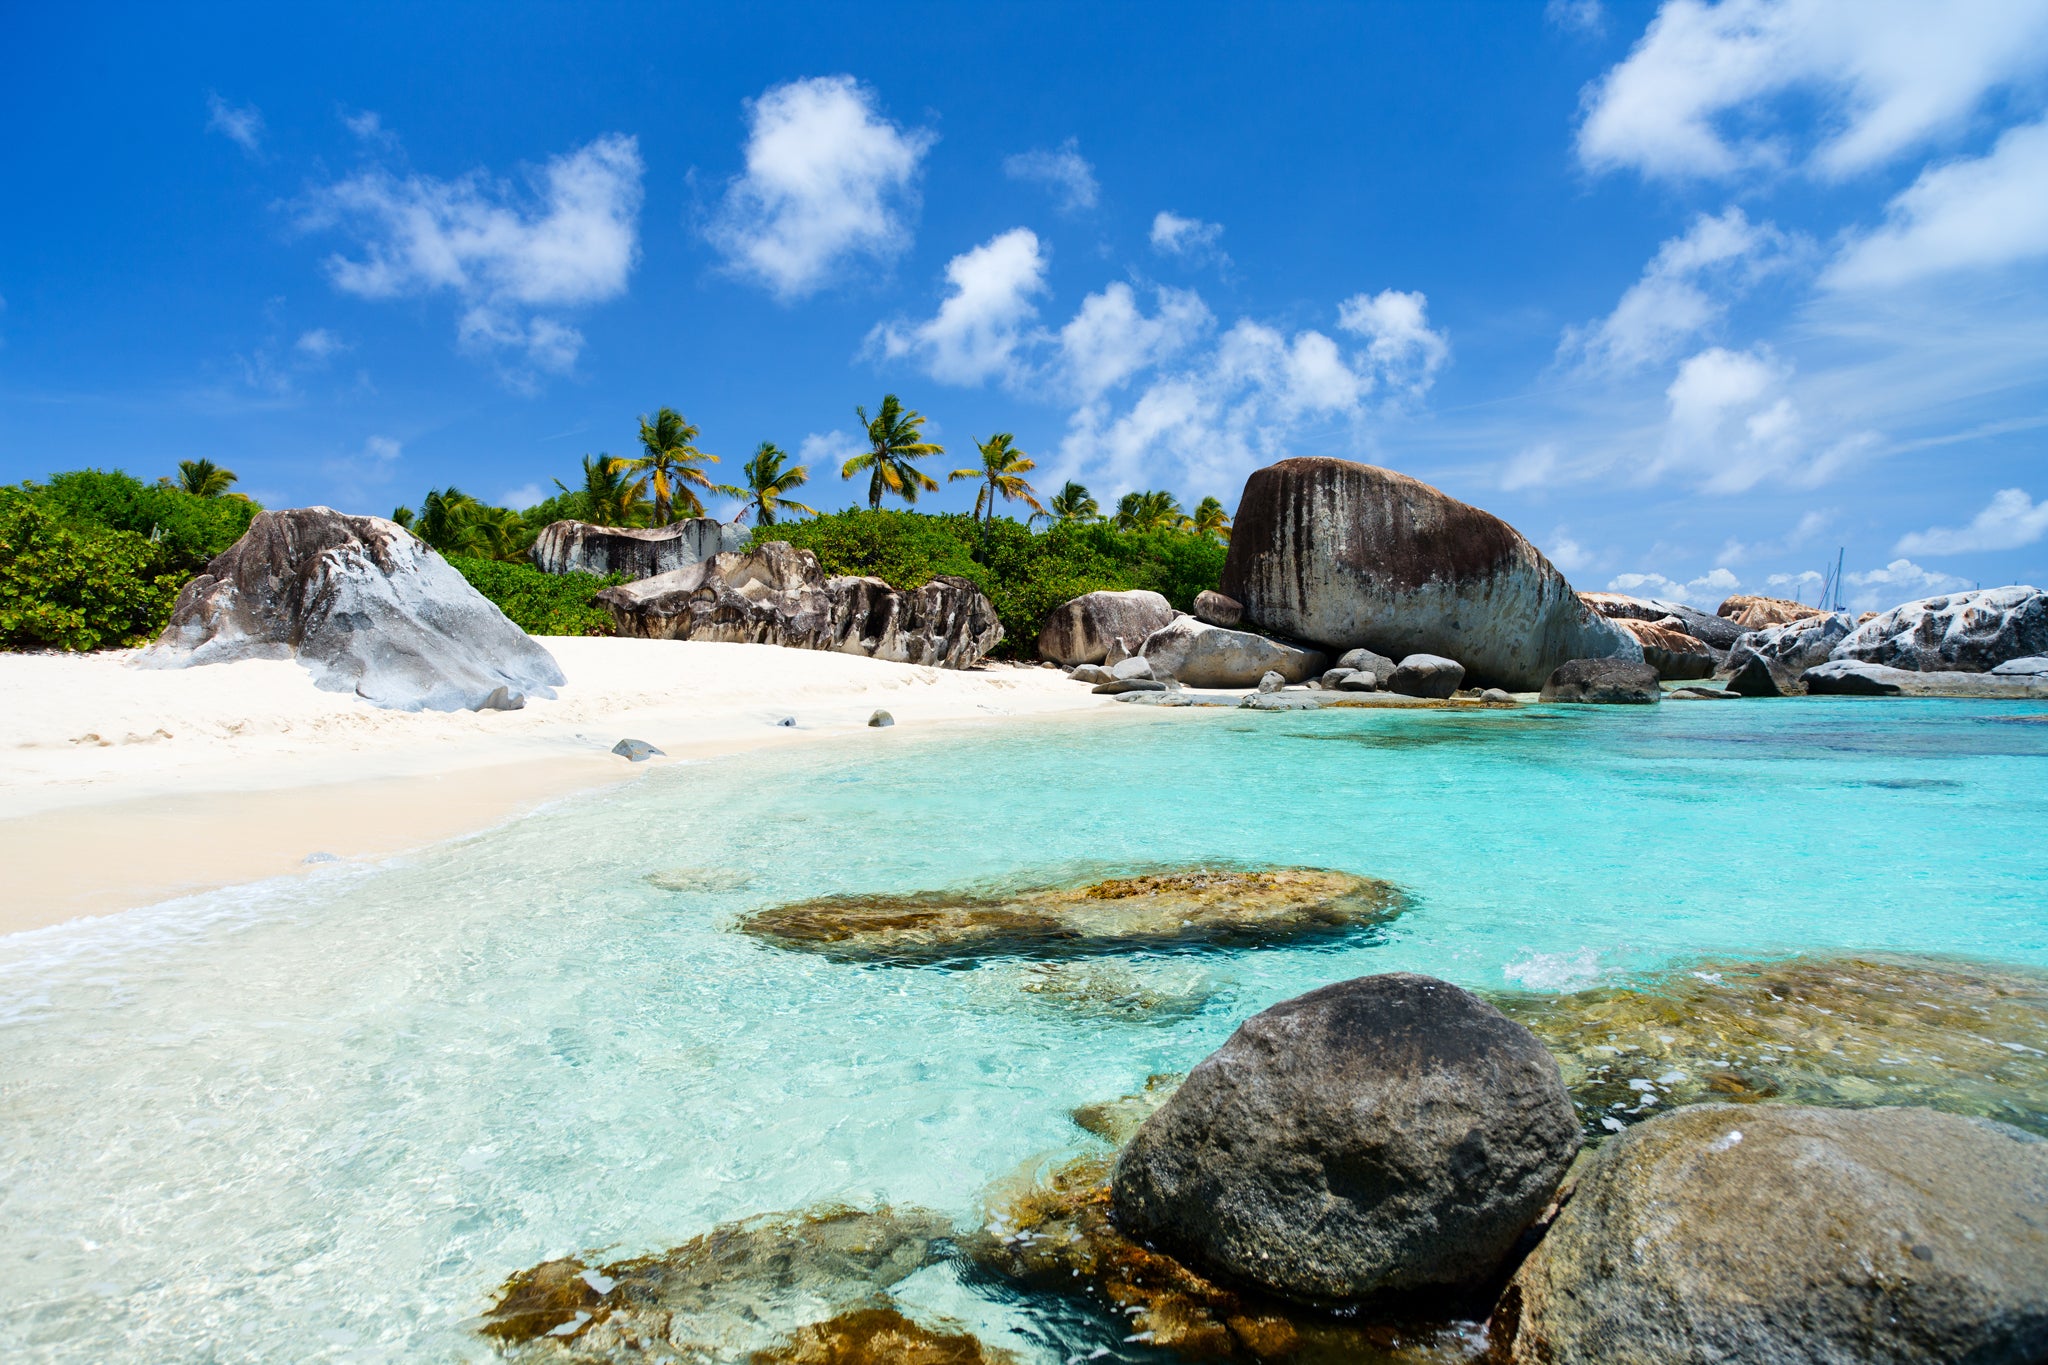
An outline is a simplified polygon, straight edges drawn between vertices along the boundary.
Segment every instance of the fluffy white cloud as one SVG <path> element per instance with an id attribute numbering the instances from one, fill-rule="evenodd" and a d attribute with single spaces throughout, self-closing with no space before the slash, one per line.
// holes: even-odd
<path id="1" fill-rule="evenodd" d="M 1732 537 L 1726 541 L 1716 558 L 1717 564 L 1730 565 L 1757 559 L 1779 557 L 1810 543 L 1822 534 L 1833 524 L 1836 514 L 1834 508 L 1813 509 L 1803 514 L 1793 529 L 1777 541 L 1746 543 Z"/>
<path id="2" fill-rule="evenodd" d="M 950 290 L 934 317 L 916 326 L 889 323 L 871 332 L 868 344 L 888 359 L 913 358 L 936 380 L 973 386 L 991 379 L 1016 379 L 1020 373 L 1018 351 L 1037 312 L 1031 297 L 1044 292 L 1046 259 L 1036 234 L 1020 226 L 952 259 L 945 270 Z"/>
<path id="3" fill-rule="evenodd" d="M 1222 225 L 1180 215 L 1167 211 L 1160 211 L 1155 217 L 1150 234 L 1150 243 L 1154 249 L 1165 254 L 1197 261 L 1208 258 L 1215 250 L 1223 232 Z"/>
<path id="4" fill-rule="evenodd" d="M 517 509 L 525 509 L 545 501 L 549 492 L 537 483 L 528 483 L 507 490 L 500 495 L 497 505 Z"/>
<path id="5" fill-rule="evenodd" d="M 1844 577 L 1850 591 L 1841 596 L 1845 606 L 1854 611 L 1885 610 L 1904 603 L 1970 588 L 1970 581 L 1953 575 L 1927 570 L 1905 558 L 1898 558 L 1881 569 L 1864 572 L 1847 572 Z"/>
<path id="6" fill-rule="evenodd" d="M 1667 240 L 1607 318 L 1587 327 L 1567 329 L 1559 355 L 1577 354 L 1583 368 L 1625 372 L 1670 358 L 1680 347 L 1717 323 L 1726 311 L 1727 300 L 1788 258 L 1792 242 L 1771 223 L 1752 224 L 1738 206 L 1717 215 L 1699 214 L 1684 234 Z"/>
<path id="7" fill-rule="evenodd" d="M 828 432 L 807 434 L 798 445 L 796 464 L 808 467 L 814 482 L 826 474 L 836 478 L 845 461 L 866 450 L 865 444 L 850 431 L 836 429 Z M 849 409 L 849 427 L 853 426 L 853 418 Z"/>
<path id="8" fill-rule="evenodd" d="M 916 181 L 923 158 L 937 137 L 927 130 L 905 131 L 880 115 L 875 94 L 848 75 L 803 79 L 771 88 L 749 104 L 750 131 L 745 156 L 746 172 L 732 182 L 707 235 L 737 273 L 759 281 L 784 300 L 802 297 L 833 283 L 836 269 L 857 256 L 888 262 L 908 247 L 917 204 Z"/>
<path id="9" fill-rule="evenodd" d="M 1405 292 L 1388 289 L 1375 296 L 1357 294 L 1339 305 L 1339 327 L 1369 340 L 1368 353 L 1374 365 L 1388 381 L 1417 395 L 1427 389 L 1450 354 L 1446 336 L 1428 326 L 1426 296 L 1420 292 Z"/>
<path id="10" fill-rule="evenodd" d="M 336 288 L 367 298 L 386 299 L 448 291 L 463 300 L 457 335 L 466 347 L 486 352 L 518 351 L 535 370 L 558 372 L 571 368 L 583 341 L 577 329 L 534 310 L 593 304 L 622 294 L 637 256 L 637 218 L 642 196 L 642 165 L 635 138 L 610 134 L 549 162 L 535 175 L 529 195 L 477 172 L 451 181 L 371 169 L 314 192 L 305 203 L 302 222 L 309 229 L 336 228 L 359 236 L 359 256 L 330 256 L 326 267 Z"/>
<path id="11" fill-rule="evenodd" d="M 1741 588 L 1740 580 L 1725 567 L 1716 567 L 1705 574 L 1686 581 L 1679 581 L 1657 573 L 1622 573 L 1610 580 L 1605 590 L 1637 596 L 1675 601 L 1709 610 Z"/>
<path id="12" fill-rule="evenodd" d="M 1996 267 L 2048 256 L 2048 120 L 2007 130 L 1988 155 L 1929 167 L 1888 205 L 1886 225 L 1851 240 L 1823 277 L 1823 283 L 1837 289 L 1889 288 L 1928 276 L 1964 269 Z"/>
<path id="13" fill-rule="evenodd" d="M 1686 359 L 1666 391 L 1668 413 L 1659 454 L 1638 471 L 1639 481 L 1650 482 L 1672 473 L 1687 478 L 1703 492 L 1723 494 L 1741 493 L 1769 480 L 1807 489 L 1822 484 L 1877 446 L 1875 433 L 1855 432 L 1820 446 L 1810 438 L 1803 417 L 1787 387 L 1793 370 L 1764 346 L 1739 352 L 1716 346 Z"/>
<path id="14" fill-rule="evenodd" d="M 1566 527 L 1560 526 L 1553 531 L 1543 552 L 1557 568 L 1568 574 L 1594 567 L 1599 557 L 1570 535 Z"/>
<path id="15" fill-rule="evenodd" d="M 2048 534 L 2048 499 L 2036 504 L 2022 488 L 2000 489 L 1968 525 L 1960 528 L 1935 528 L 1902 536 L 1895 547 L 1895 554 L 1943 555 L 2008 550 L 2032 544 Z"/>
<path id="16" fill-rule="evenodd" d="M 1086 297 L 1077 313 L 1059 332 L 1060 364 L 1068 387 L 1086 402 L 1127 381 L 1131 376 L 1180 354 L 1213 325 L 1213 316 L 1195 291 L 1159 288 L 1154 314 L 1145 315 L 1130 284 L 1115 282 Z"/>
<path id="17" fill-rule="evenodd" d="M 253 156 L 259 153 L 265 123 L 260 111 L 253 105 L 238 108 L 227 103 L 218 94 L 208 93 L 209 118 L 207 130 L 221 133 Z"/>
<path id="18" fill-rule="evenodd" d="M 315 328 L 302 333 L 296 341 L 294 349 L 309 360 L 316 363 L 323 362 L 348 349 L 346 343 L 334 332 L 325 328 Z"/>
<path id="19" fill-rule="evenodd" d="M 1508 460 L 1500 475 L 1499 484 L 1504 491 L 1517 491 L 1540 486 L 1551 481 L 1560 468 L 1560 451 L 1554 442 L 1542 442 L 1522 449 Z"/>
<path id="20" fill-rule="evenodd" d="M 1582 162 L 1593 170 L 1631 168 L 1652 176 L 1721 176 L 1804 161 L 1822 177 L 1847 177 L 1962 126 L 1994 91 L 2027 77 L 2048 62 L 2048 7 L 2025 0 L 1942 6 L 1915 0 L 1861 0 L 1849 10 L 1835 0 L 1667 0 L 1631 54 L 1586 91 L 1577 146 Z M 1767 116 L 1772 101 L 1818 100 L 1819 144 L 1805 153 Z"/>
<path id="21" fill-rule="evenodd" d="M 1038 149 L 1009 156 L 1004 163 L 1005 173 L 1012 179 L 1040 184 L 1057 194 L 1062 211 L 1075 212 L 1095 207 L 1098 199 L 1099 189 L 1091 164 L 1078 153 L 1077 140 L 1070 138 L 1057 149 Z"/>

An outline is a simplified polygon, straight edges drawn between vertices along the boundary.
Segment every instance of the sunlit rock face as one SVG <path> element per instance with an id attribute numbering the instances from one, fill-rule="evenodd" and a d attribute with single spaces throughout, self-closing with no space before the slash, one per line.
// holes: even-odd
<path id="1" fill-rule="evenodd" d="M 1489 998 L 1552 1049 L 1589 1135 L 1614 1132 L 1676 1106 L 1703 1101 L 1783 1101 L 1838 1106 L 1913 1105 L 1988 1117 L 2048 1135 L 2048 974 L 1955 961 L 1871 956 L 1757 962 L 1708 962 L 1637 983 L 1552 995 L 1498 994 Z"/>
<path id="2" fill-rule="evenodd" d="M 1756 630 L 1795 622 L 1825 613 L 1821 607 L 1802 604 L 1793 600 L 1738 594 L 1723 600 L 1715 610 L 1718 616 L 1735 622 L 1747 630 Z"/>
<path id="3" fill-rule="evenodd" d="M 804 1327 L 874 1304 L 876 1296 L 936 1258 L 952 1226 L 939 1215 L 920 1210 L 830 1208 L 801 1213 L 770 1215 L 721 1226 L 666 1252 L 594 1266 L 573 1258 L 547 1262 L 512 1276 L 479 1326 L 515 1360 L 572 1364 L 672 1359 L 745 1361 L 758 1351 L 785 1350 L 771 1360 L 809 1360 L 803 1338 L 789 1338 Z"/>
<path id="4" fill-rule="evenodd" d="M 1083 884 L 979 887 L 950 891 L 823 897 L 756 912 L 740 922 L 741 931 L 781 948 L 818 953 L 838 961 L 913 964 L 961 963 L 999 956 L 1054 958 L 1140 951 L 1254 946 L 1350 936 L 1389 921 L 1399 913 L 1402 897 L 1390 883 L 1323 869 L 1195 867 L 1116 877 Z"/>
<path id="5" fill-rule="evenodd" d="M 1921 672 L 1986 672 L 2010 661 L 2048 653 L 2048 594 L 2024 584 L 1947 595 L 1905 604 L 1861 623 L 1833 650 L 1832 657 Z"/>

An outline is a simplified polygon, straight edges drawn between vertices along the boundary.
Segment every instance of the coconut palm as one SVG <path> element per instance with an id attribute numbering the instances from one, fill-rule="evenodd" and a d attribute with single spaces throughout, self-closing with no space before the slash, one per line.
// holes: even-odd
<path id="1" fill-rule="evenodd" d="M 1099 504 L 1085 487 L 1076 481 L 1068 480 L 1050 500 L 1048 505 L 1052 516 L 1062 522 L 1088 522 L 1100 519 Z"/>
<path id="2" fill-rule="evenodd" d="M 936 491 L 938 483 L 915 467 L 914 461 L 944 452 L 942 446 L 921 440 L 925 417 L 913 410 L 905 410 L 895 394 L 886 395 L 876 417 L 870 420 L 863 406 L 855 408 L 870 446 L 869 450 L 846 461 L 842 468 L 842 479 L 864 471 L 870 472 L 868 500 L 871 509 L 879 509 L 884 493 L 894 492 L 913 505 L 920 491 Z"/>
<path id="3" fill-rule="evenodd" d="M 639 420 L 639 437 L 644 455 L 621 462 L 628 471 L 647 474 L 654 493 L 654 518 L 656 526 L 669 524 L 673 503 L 680 501 L 691 516 L 703 516 L 703 504 L 689 484 L 709 490 L 716 487 L 700 467 L 703 462 L 719 462 L 718 456 L 697 450 L 693 444 L 700 431 L 673 408 L 661 407 L 651 421 L 643 415 Z"/>
<path id="4" fill-rule="evenodd" d="M 239 478 L 233 471 L 217 466 L 208 459 L 179 461 L 178 477 L 173 485 L 186 493 L 204 497 L 233 496 L 228 491 Z M 164 483 L 174 483 L 165 478 Z"/>
<path id="5" fill-rule="evenodd" d="M 444 553 L 461 551 L 464 529 L 472 514 L 480 505 L 474 498 L 454 486 L 445 489 L 429 491 L 423 499 L 417 516 L 408 527 L 415 536 Z"/>
<path id="6" fill-rule="evenodd" d="M 477 504 L 459 518 L 454 546 L 456 553 L 502 561 L 513 561 L 524 557 L 532 539 L 520 514 L 511 508 Z"/>
<path id="7" fill-rule="evenodd" d="M 1188 519 L 1171 493 L 1163 489 L 1126 493 L 1120 500 L 1113 522 L 1117 529 L 1129 531 L 1146 531 L 1179 528 L 1187 524 Z"/>
<path id="8" fill-rule="evenodd" d="M 631 463 L 602 453 L 582 456 L 583 486 L 573 490 L 558 479 L 554 482 L 565 492 L 580 496 L 584 520 L 596 525 L 627 526 L 645 524 L 648 507 L 645 496 L 648 478 L 631 479 Z"/>
<path id="9" fill-rule="evenodd" d="M 982 481 L 982 487 L 977 490 L 974 512 L 977 521 L 984 518 L 983 508 L 986 503 L 986 519 L 992 521 L 998 498 L 1023 501 L 1037 513 L 1043 513 L 1043 508 L 1033 495 L 1035 490 L 1021 475 L 1035 468 L 1035 462 L 1014 445 L 1012 433 L 998 433 L 985 442 L 976 443 L 982 462 L 980 467 L 955 470 L 949 476 L 949 481 L 973 479 Z"/>
<path id="10" fill-rule="evenodd" d="M 1201 500 L 1190 520 L 1190 527 L 1197 535 L 1217 537 L 1228 543 L 1231 532 L 1231 518 L 1219 500 L 1212 495 Z"/>
<path id="11" fill-rule="evenodd" d="M 394 509 L 389 519 L 404 529 L 411 530 L 417 517 L 413 508 L 401 505 Z"/>
<path id="12" fill-rule="evenodd" d="M 784 468 L 788 454 L 772 443 L 763 441 L 743 467 L 744 486 L 718 485 L 718 491 L 743 500 L 743 504 L 732 520 L 737 524 L 750 512 L 754 513 L 757 526 L 776 525 L 778 509 L 789 508 L 813 516 L 818 515 L 816 508 L 788 499 L 787 494 L 808 481 L 808 466 L 800 465 Z"/>

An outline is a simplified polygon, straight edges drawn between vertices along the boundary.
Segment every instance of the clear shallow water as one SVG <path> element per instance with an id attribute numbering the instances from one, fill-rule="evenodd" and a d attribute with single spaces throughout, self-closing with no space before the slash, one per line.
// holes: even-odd
<path id="1" fill-rule="evenodd" d="M 2048 966 L 2048 728 L 2037 705 L 1815 701 L 1626 710 L 1165 716 L 1151 724 L 1045 723 L 946 738 L 883 731 L 797 753 L 688 765 L 381 868 L 346 868 L 0 942 L 0 1306 L 14 1357 L 87 1360 L 488 1359 L 468 1324 L 506 1274 L 556 1254 L 659 1250 L 731 1218 L 825 1202 L 917 1204 L 965 1218 L 985 1186 L 1029 1160 L 1087 1142 L 1067 1113 L 1198 1061 L 1249 1011 L 1335 978 L 1403 967 L 1481 988 L 1567 988 L 1704 956 L 1879 948 Z M 1141 866 L 1207 859 L 1334 866 L 1396 881 L 1414 895 L 1411 910 L 1373 943 L 1110 962 L 1117 992 L 1136 982 L 1182 1007 L 1132 1015 L 1045 993 L 1043 969 L 1005 962 L 968 970 L 851 967 L 765 947 L 729 930 L 741 912 L 823 892 L 929 888 L 1095 864 Z M 644 879 L 676 867 L 749 872 L 741 889 L 676 893 Z"/>

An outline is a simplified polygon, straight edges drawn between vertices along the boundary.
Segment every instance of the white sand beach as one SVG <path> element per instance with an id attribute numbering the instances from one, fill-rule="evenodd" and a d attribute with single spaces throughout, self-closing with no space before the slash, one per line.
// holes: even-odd
<path id="1" fill-rule="evenodd" d="M 898 743 L 934 725 L 1087 710 L 1134 717 L 1056 670 L 991 663 L 965 672 L 887 663 L 856 656 L 753 645 L 556 636 L 543 640 L 569 679 L 556 698 L 512 712 L 412 713 L 379 709 L 350 694 L 321 691 L 295 661 L 253 661 L 176 670 L 137 668 L 135 650 L 78 655 L 0 654 L 0 841 L 9 871 L 0 934 L 299 870 L 315 852 L 349 859 L 384 856 L 475 830 L 576 790 L 633 779 L 657 764 L 862 731 L 875 708 L 890 710 L 898 726 L 874 733 L 878 743 Z M 650 741 L 668 756 L 637 766 L 609 752 L 621 737 Z"/>

